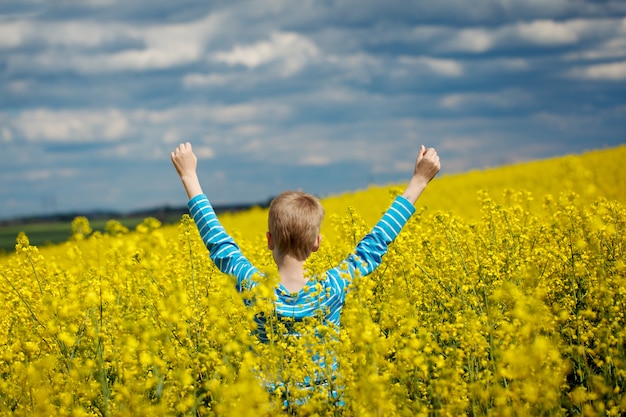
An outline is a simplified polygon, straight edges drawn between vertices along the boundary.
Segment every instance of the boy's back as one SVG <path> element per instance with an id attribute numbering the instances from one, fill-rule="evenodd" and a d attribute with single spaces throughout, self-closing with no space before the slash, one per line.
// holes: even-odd
<path id="1" fill-rule="evenodd" d="M 275 313 L 279 319 L 287 319 L 291 321 L 300 321 L 307 317 L 321 315 L 326 323 L 339 328 L 340 322 L 340 312 L 345 300 L 348 287 L 354 277 L 367 275 L 379 266 L 389 246 L 416 209 L 405 197 L 397 197 L 391 206 L 368 235 L 361 240 L 353 253 L 348 255 L 339 265 L 327 271 L 321 276 L 306 278 L 302 269 L 302 285 L 294 290 L 286 286 L 282 279 L 275 288 Z M 236 277 L 239 291 L 250 290 L 259 283 L 258 279 L 260 272 L 243 254 L 230 235 L 228 235 L 217 219 L 215 212 L 204 194 L 200 194 L 191 199 L 188 204 L 189 211 L 195 222 L 212 260 L 222 272 Z M 274 249 L 274 255 L 280 270 L 280 266 L 286 256 Z M 263 322 L 259 322 L 259 338 L 263 341 L 267 340 Z"/>

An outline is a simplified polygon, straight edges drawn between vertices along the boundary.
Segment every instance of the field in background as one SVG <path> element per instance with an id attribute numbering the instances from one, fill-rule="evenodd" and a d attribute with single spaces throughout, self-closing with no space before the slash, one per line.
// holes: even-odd
<path id="1" fill-rule="evenodd" d="M 585 199 L 600 196 L 626 203 L 626 186 L 615 185 L 626 176 L 626 170 L 621 163 L 607 163 L 606 156 L 611 155 L 612 160 L 626 161 L 626 146 L 611 149 L 588 152 L 582 155 L 573 155 L 457 174 L 436 178 L 420 201 L 420 204 L 439 210 L 448 211 L 468 219 L 479 215 L 480 208 L 476 193 L 481 190 L 498 195 L 508 188 L 532 190 L 535 196 L 558 193 L 564 190 L 576 191 Z M 21 232 L 26 232 L 32 245 L 43 246 L 65 242 L 71 235 L 71 220 L 58 222 L 50 222 L 0 226 L 0 255 L 14 251 L 17 235 Z M 342 213 L 345 209 L 345 199 L 349 198 L 351 206 L 364 213 L 365 219 L 370 224 L 377 220 L 378 211 L 382 212 L 386 207 L 390 186 L 373 186 L 367 189 L 324 198 L 324 205 L 327 213 Z M 243 221 L 246 227 L 239 227 L 253 235 L 264 234 L 266 226 L 266 211 L 257 207 L 247 211 L 242 205 L 234 207 L 233 214 L 223 214 L 226 223 L 235 215 L 235 223 Z M 157 216 L 156 211 L 153 215 L 113 218 L 132 230 L 147 217 L 158 217 L 165 225 L 179 222 L 180 216 L 171 214 L 164 218 Z M 91 221 L 92 229 L 103 231 L 108 218 Z"/>
<path id="2" fill-rule="evenodd" d="M 0 229 L 0 254 L 13 252 L 15 248 L 17 235 L 21 232 L 25 233 L 29 238 L 32 245 L 41 246 L 47 246 L 60 243 L 66 241 L 70 238 L 72 233 L 71 226 L 71 221 L 54 221 L 52 222 L 35 222 L 27 224 L 2 226 Z M 135 217 L 137 218 L 122 219 L 121 223 L 128 228 L 133 229 L 143 221 L 144 217 Z M 90 222 L 93 230 L 104 231 L 105 225 L 108 220 L 98 220 Z"/>
<path id="3" fill-rule="evenodd" d="M 478 193 L 485 192 L 497 198 L 501 197 L 506 190 L 527 191 L 532 192 L 532 199 L 527 203 L 530 210 L 542 210 L 545 195 L 550 195 L 555 197 L 564 192 L 571 191 L 579 195 L 581 202 L 590 203 L 600 197 L 626 204 L 626 187 L 623 182 L 626 177 L 626 145 L 610 149 L 590 151 L 580 155 L 572 155 L 493 168 L 437 177 L 428 187 L 417 204 L 428 212 L 438 211 L 448 212 L 465 220 L 475 219 L 481 217 L 482 203 Z M 333 214 L 344 216 L 348 205 L 362 216 L 366 224 L 373 225 L 388 205 L 390 193 L 399 193 L 405 184 L 372 186 L 367 189 L 322 198 L 328 220 Z M 223 223 L 231 230 L 237 230 L 243 237 L 251 239 L 262 238 L 267 228 L 267 210 L 255 208 L 248 211 L 231 214 L 225 213 L 220 217 Z M 329 235 L 333 235 L 333 225 L 325 220 L 322 231 Z"/>

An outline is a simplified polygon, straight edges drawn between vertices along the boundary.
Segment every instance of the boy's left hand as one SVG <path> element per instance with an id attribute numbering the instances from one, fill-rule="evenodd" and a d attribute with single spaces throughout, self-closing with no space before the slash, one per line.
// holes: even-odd
<path id="1" fill-rule="evenodd" d="M 171 159 L 174 165 L 179 176 L 182 178 L 189 175 L 195 175 L 197 168 L 197 159 L 194 153 L 193 154 L 192 146 L 190 142 L 182 143 L 171 153 Z"/>

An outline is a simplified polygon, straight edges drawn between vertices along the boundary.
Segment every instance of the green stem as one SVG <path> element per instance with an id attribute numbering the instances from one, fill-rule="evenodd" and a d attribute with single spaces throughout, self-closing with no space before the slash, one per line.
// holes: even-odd
<path id="1" fill-rule="evenodd" d="M 195 282 L 195 269 L 193 259 L 193 252 L 191 238 L 190 233 L 186 233 L 189 250 L 192 285 L 194 301 L 194 313 L 197 313 L 199 309 L 198 306 L 197 296 Z M 195 344 L 196 351 L 199 351 L 199 335 L 197 321 L 194 315 L 193 324 L 194 328 Z M 189 226 L 187 223 L 187 229 Z"/>

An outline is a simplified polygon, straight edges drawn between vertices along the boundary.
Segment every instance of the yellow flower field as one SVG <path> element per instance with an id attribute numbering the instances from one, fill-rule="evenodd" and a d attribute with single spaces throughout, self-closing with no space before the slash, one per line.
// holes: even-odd
<path id="1" fill-rule="evenodd" d="M 623 184 L 626 146 L 578 155 L 436 178 L 417 204 L 417 212 L 389 250 L 381 267 L 371 275 L 357 280 L 344 308 L 339 341 L 312 320 L 298 341 L 282 339 L 278 328 L 269 344 L 259 344 L 251 334 L 254 314 L 262 311 L 271 316 L 270 287 L 276 272 L 265 244 L 266 211 L 259 208 L 220 217 L 252 263 L 268 273 L 267 285 L 257 288 L 254 308 L 246 308 L 231 279 L 219 273 L 212 264 L 191 220 L 185 215 L 178 226 L 164 226 L 150 217 L 132 232 L 112 220 L 104 233 L 92 231 L 86 218 L 74 219 L 72 239 L 64 244 L 39 248 L 29 245 L 27 235 L 18 236 L 15 253 L 0 258 L 0 416 L 270 416 L 288 412 L 296 415 L 417 416 L 619 416 L 626 411 L 626 255 L 626 188 Z M 379 217 L 402 188 L 390 185 L 322 199 L 327 212 L 321 249 L 309 260 L 308 269 L 315 274 L 342 260 Z M 311 355 L 333 351 L 339 360 L 339 375 L 314 393 L 301 392 L 296 382 L 316 373 L 329 376 L 326 369 L 317 369 Z M 286 383 L 273 393 L 265 389 L 265 382 L 280 379 Z M 292 401 L 283 411 L 282 393 Z"/>

